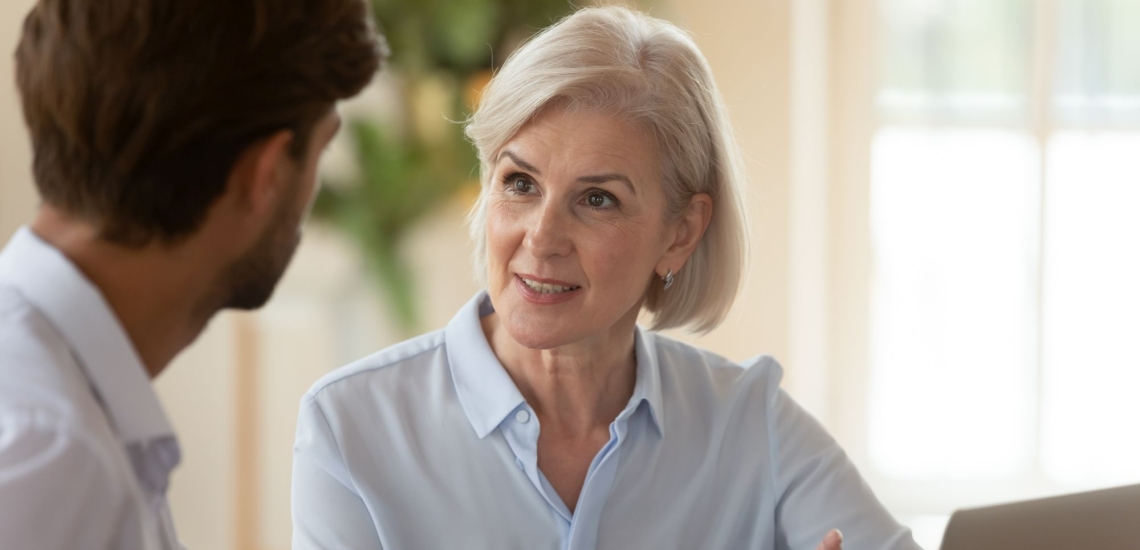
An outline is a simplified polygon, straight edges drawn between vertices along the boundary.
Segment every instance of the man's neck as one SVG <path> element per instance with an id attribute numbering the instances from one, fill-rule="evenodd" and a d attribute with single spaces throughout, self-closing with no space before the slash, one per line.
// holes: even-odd
<path id="1" fill-rule="evenodd" d="M 34 233 L 64 254 L 100 291 L 122 326 L 152 379 L 162 372 L 176 355 L 195 340 L 217 309 L 212 302 L 218 298 L 210 294 L 216 270 L 213 266 L 204 264 L 189 246 L 167 247 L 155 242 L 136 248 L 123 246 L 101 239 L 92 225 L 69 217 L 49 207 L 43 207 L 30 227 Z"/>

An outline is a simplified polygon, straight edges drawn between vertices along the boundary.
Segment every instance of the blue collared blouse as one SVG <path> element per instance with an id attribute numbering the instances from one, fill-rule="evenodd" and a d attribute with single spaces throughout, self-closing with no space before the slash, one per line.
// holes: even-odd
<path id="1" fill-rule="evenodd" d="M 317 382 L 302 400 L 295 445 L 292 496 L 295 548 L 418 550 L 425 549 L 815 549 L 830 528 L 843 530 L 845 550 L 917 548 L 909 533 L 884 510 L 835 441 L 778 387 L 782 370 L 770 357 L 760 357 L 742 366 L 711 353 L 638 328 L 635 339 L 637 371 L 633 397 L 610 426 L 611 439 L 593 460 L 573 514 L 537 467 L 538 419 L 487 344 L 479 319 L 493 310 L 484 292 L 465 305 L 445 329 L 401 343 L 334 372 Z"/>

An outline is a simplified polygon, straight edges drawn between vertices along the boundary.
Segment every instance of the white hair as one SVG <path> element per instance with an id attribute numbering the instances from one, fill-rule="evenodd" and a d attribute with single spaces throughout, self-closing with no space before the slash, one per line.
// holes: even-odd
<path id="1" fill-rule="evenodd" d="M 467 122 L 466 133 L 477 149 L 482 171 L 482 191 L 469 216 L 469 227 L 475 246 L 476 274 L 483 279 L 487 269 L 486 221 L 494 160 L 502 146 L 543 109 L 553 103 L 612 114 L 647 129 L 657 144 L 669 221 L 679 220 L 693 195 L 707 192 L 713 200 L 712 218 L 703 237 L 667 292 L 659 281 L 649 285 L 643 308 L 655 313 L 651 329 L 683 327 L 702 333 L 716 327 L 729 312 L 740 287 L 746 262 L 747 238 L 741 159 L 723 103 L 707 62 L 689 35 L 675 25 L 623 7 L 583 8 L 534 36 L 510 56 L 485 89 L 478 108 Z"/>

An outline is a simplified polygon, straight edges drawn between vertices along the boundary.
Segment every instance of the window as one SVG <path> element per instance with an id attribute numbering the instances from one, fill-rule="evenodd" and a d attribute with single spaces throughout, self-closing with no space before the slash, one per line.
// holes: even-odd
<path id="1" fill-rule="evenodd" d="M 876 96 L 877 125 L 871 147 L 871 248 L 870 356 L 866 459 L 889 507 L 915 525 L 919 542 L 936 548 L 947 513 L 957 507 L 1140 481 L 1140 398 L 1140 225 L 1140 36 L 1140 3 L 1133 0 L 878 0 L 880 75 Z"/>

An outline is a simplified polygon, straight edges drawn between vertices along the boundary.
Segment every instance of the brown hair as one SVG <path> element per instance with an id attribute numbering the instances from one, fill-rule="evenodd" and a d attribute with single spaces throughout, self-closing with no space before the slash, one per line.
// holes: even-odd
<path id="1" fill-rule="evenodd" d="M 17 81 L 34 151 L 34 175 L 43 201 L 96 224 L 105 239 L 126 244 L 142 244 L 156 237 L 168 242 L 197 230 L 211 204 L 223 194 L 228 176 L 241 152 L 255 142 L 280 130 L 293 130 L 292 156 L 302 158 L 313 126 L 340 100 L 357 94 L 370 80 L 388 51 L 372 24 L 365 0 L 39 0 L 27 17 L 16 53 Z"/>

